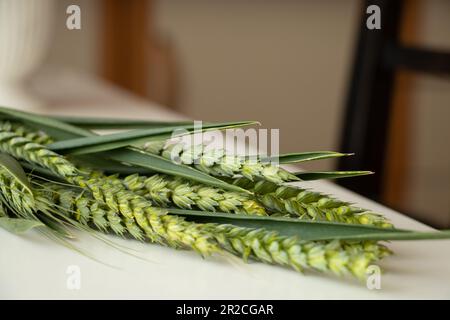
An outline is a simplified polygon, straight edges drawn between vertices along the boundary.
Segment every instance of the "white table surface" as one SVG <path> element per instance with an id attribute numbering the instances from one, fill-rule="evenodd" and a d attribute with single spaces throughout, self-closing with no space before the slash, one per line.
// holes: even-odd
<path id="1" fill-rule="evenodd" d="M 7 299 L 23 298 L 28 299 L 92 299 L 96 298 L 111 299 L 278 299 L 371 299 L 450 298 L 450 241 L 441 240 L 405 242 L 394 242 L 388 245 L 396 254 L 384 260 L 381 265 L 385 272 L 381 277 L 381 290 L 370 290 L 360 283 L 312 273 L 302 275 L 288 269 L 256 263 L 245 264 L 238 261 L 217 257 L 205 260 L 190 251 L 177 251 L 164 247 L 111 237 L 109 238 L 138 252 L 145 260 L 120 252 L 99 241 L 80 233 L 76 244 L 103 262 L 99 263 L 44 238 L 34 231 L 20 237 L 0 229 L 0 298 Z M 41 111 L 70 115 L 82 115 L 175 120 L 184 118 L 168 110 L 146 102 L 93 78 L 68 71 L 50 71 L 39 76 L 34 83 L 35 91 L 49 102 L 50 107 Z M 329 182 L 320 181 L 307 184 L 311 187 L 384 214 L 398 227 L 420 230 L 431 229 L 416 221 Z M 81 286 L 79 290 L 67 289 L 67 268 L 72 265 L 79 266 L 81 274 Z"/>

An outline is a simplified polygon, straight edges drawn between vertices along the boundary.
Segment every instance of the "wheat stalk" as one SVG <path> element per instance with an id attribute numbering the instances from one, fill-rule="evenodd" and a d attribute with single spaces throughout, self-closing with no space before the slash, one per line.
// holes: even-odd
<path id="1" fill-rule="evenodd" d="M 262 179 L 237 178 L 230 181 L 239 186 L 255 192 L 257 199 L 252 199 L 246 195 L 233 192 L 229 192 L 216 188 L 194 183 L 181 179 L 160 175 L 149 177 L 131 175 L 122 180 L 127 188 L 148 198 L 160 205 L 167 205 L 174 204 L 179 207 L 188 209 L 195 204 L 200 210 L 213 211 L 217 209 L 227 212 L 263 215 L 270 214 L 271 211 L 293 215 L 304 219 L 325 220 L 347 223 L 364 224 L 385 227 L 392 227 L 391 223 L 381 215 L 319 193 L 301 188 L 290 186 L 280 186 L 276 183 Z M 38 133 L 24 126 L 7 124 L 3 126 L 30 136 L 37 136 L 46 141 L 52 140 L 43 133 Z M 157 145 L 164 145 L 160 141 L 151 144 L 155 150 Z"/>
<path id="2" fill-rule="evenodd" d="M 96 178 L 89 178 L 81 174 L 73 164 L 60 155 L 11 131 L 0 130 L 0 150 L 16 157 L 41 166 L 50 170 L 62 178 L 71 183 L 90 190 L 95 200 L 106 205 L 109 209 L 120 213 L 123 217 L 126 228 L 134 237 L 143 240 L 145 235 L 153 241 L 165 242 L 172 246 L 188 245 L 202 254 L 207 255 L 218 249 L 204 240 L 206 236 L 197 230 L 194 223 L 189 223 L 177 216 L 166 216 L 161 209 L 154 208 L 148 200 L 118 185 Z"/>
<path id="3" fill-rule="evenodd" d="M 358 250 L 359 244 L 348 245 L 339 241 L 327 242 L 308 242 L 300 241 L 296 238 L 279 237 L 275 232 L 263 230 L 255 230 L 226 225 L 208 224 L 204 225 L 188 222 L 177 216 L 168 215 L 156 208 L 151 207 L 148 202 L 140 196 L 122 188 L 120 184 L 107 181 L 101 181 L 97 178 L 88 179 L 84 176 L 75 174 L 77 169 L 69 170 L 70 174 L 66 179 L 88 189 L 91 197 L 87 196 L 87 192 L 81 190 L 78 194 L 74 191 L 64 192 L 55 189 L 53 195 L 48 202 L 56 205 L 55 209 L 64 208 L 83 224 L 87 224 L 92 220 L 96 226 L 103 230 L 106 226 L 106 221 L 114 221 L 108 218 L 108 211 L 113 211 L 121 214 L 114 216 L 120 220 L 121 225 L 134 237 L 141 240 L 145 237 L 150 240 L 159 242 L 174 247 L 189 247 L 206 256 L 214 252 L 220 252 L 221 248 L 241 256 L 245 259 L 249 258 L 267 263 L 291 267 L 299 271 L 306 269 L 312 269 L 320 271 L 328 271 L 339 275 L 349 273 L 359 278 L 365 276 L 365 269 L 371 262 L 380 258 L 382 249 L 377 254 L 371 253 L 367 250 Z M 40 149 L 26 149 L 27 144 L 12 143 L 8 150 L 28 161 L 33 160 L 59 174 L 64 171 L 54 169 L 54 157 L 62 157 L 53 153 L 44 153 L 48 156 L 41 161 L 36 157 L 24 154 Z M 46 189 L 38 194 L 39 200 L 49 195 L 52 186 L 48 184 Z M 16 205 L 21 211 L 23 204 Z M 4 189 L 1 194 L 8 195 Z M 18 193 L 23 195 L 23 190 Z"/>
<path id="4" fill-rule="evenodd" d="M 197 242 L 196 250 L 204 255 L 211 254 L 210 250 L 202 253 L 204 244 L 208 242 L 208 248 L 212 245 L 216 246 L 233 254 L 242 257 L 245 262 L 249 259 L 265 263 L 279 265 L 301 271 L 308 269 L 324 272 L 329 272 L 338 275 L 352 275 L 360 279 L 364 279 L 367 266 L 381 259 L 391 253 L 383 246 L 369 241 L 358 243 L 348 243 L 341 241 L 302 241 L 294 237 L 283 237 L 274 232 L 267 231 L 263 229 L 240 228 L 232 225 L 218 224 L 190 224 L 191 228 L 195 228 L 195 235 L 203 234 L 201 248 Z M 66 210 L 68 214 L 81 223 L 87 225 L 91 222 L 100 230 L 106 232 L 109 227 L 113 228 L 108 217 L 108 208 L 98 204 L 94 198 L 85 192 L 62 186 L 56 186 L 52 184 L 44 184 L 45 188 L 54 192 L 49 200 Z M 188 243 L 191 248 L 193 239 L 181 241 L 175 236 L 173 244 Z M 116 216 L 125 231 L 129 231 L 123 216 Z M 186 237 L 190 238 L 190 233 L 184 230 Z M 173 217 L 168 215 L 162 218 L 167 219 Z"/>
<path id="5" fill-rule="evenodd" d="M 217 208 L 223 211 L 228 212 L 262 215 L 266 214 L 264 207 L 244 194 L 222 190 L 204 185 L 194 184 L 182 179 L 171 179 L 165 176 L 155 175 L 149 178 L 133 175 L 124 179 L 124 185 L 130 190 L 136 193 L 146 190 L 145 195 L 160 205 L 166 205 L 172 202 L 182 208 L 189 208 L 194 205 L 203 210 L 213 211 Z M 32 131 L 23 126 L 17 127 L 3 124 L 0 128 L 0 149 L 14 156 L 45 167 L 67 180 L 73 180 L 77 184 L 97 190 L 96 194 L 103 190 L 110 195 L 106 185 L 102 186 L 91 180 L 90 184 L 84 183 L 86 179 L 80 177 L 76 168 L 64 158 L 27 138 L 19 133 L 25 132 L 29 135 Z M 112 176 L 107 180 L 114 182 L 119 181 Z M 124 198 L 127 192 L 121 190 Z M 119 184 L 114 183 L 117 190 Z M 100 200 L 102 195 L 97 196 Z"/>
<path id="6" fill-rule="evenodd" d="M 194 205 L 202 210 L 209 211 L 217 210 L 227 212 L 261 215 L 274 214 L 287 214 L 304 219 L 335 221 L 345 223 L 364 224 L 385 227 L 392 227 L 391 223 L 381 215 L 319 193 L 301 188 L 290 186 L 280 186 L 276 183 L 262 179 L 237 178 L 229 180 L 236 185 L 252 191 L 257 195 L 253 198 L 243 193 L 230 192 L 181 179 L 156 174 L 150 177 L 141 176 L 134 174 L 120 180 L 126 188 L 137 194 L 153 201 L 160 206 L 168 206 L 173 204 L 181 208 L 189 209 Z M 41 154 L 45 155 L 40 165 L 48 168 L 64 178 L 73 178 L 73 173 L 69 177 L 65 174 L 77 169 L 62 157 L 40 145 L 34 143 L 26 150 L 25 136 L 20 136 L 20 132 L 30 136 L 38 136 L 47 141 L 52 141 L 43 134 L 39 134 L 26 127 L 7 123 L 0 126 L 0 149 L 16 156 L 32 162 Z M 117 189 L 120 185 L 118 176 L 108 176 L 108 181 L 115 185 L 111 188 Z M 96 190 L 105 190 L 106 194 L 110 194 L 106 185 L 100 188 L 91 182 L 90 186 Z M 77 177 L 76 184 L 81 182 L 83 186 L 87 186 L 83 178 Z M 104 182 L 98 183 L 103 185 L 106 177 L 99 173 L 95 173 Z M 135 226 L 131 218 L 128 223 L 131 227 Z M 136 235 L 139 236 L 139 230 L 135 228 Z M 98 200 L 103 198 L 100 194 Z M 113 200 L 115 196 L 109 196 Z M 111 203 L 113 209 L 116 207 Z M 29 143 L 34 142 L 29 139 Z"/>

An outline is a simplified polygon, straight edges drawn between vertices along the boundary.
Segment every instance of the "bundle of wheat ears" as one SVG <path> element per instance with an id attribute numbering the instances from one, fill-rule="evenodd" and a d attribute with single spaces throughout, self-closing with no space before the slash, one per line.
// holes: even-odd
<path id="1" fill-rule="evenodd" d="M 179 249 L 192 249 L 204 257 L 230 253 L 247 261 L 254 261 L 287 267 L 300 271 L 310 270 L 365 279 L 367 267 L 392 253 L 382 242 L 393 240 L 440 239 L 450 238 L 450 231 L 420 232 L 395 228 L 383 215 L 353 205 L 324 194 L 288 183 L 319 179 L 347 178 L 371 173 L 364 171 L 291 173 L 269 162 L 250 160 L 243 156 L 229 155 L 221 149 L 207 149 L 197 145 L 188 147 L 167 142 L 174 130 L 182 129 L 193 134 L 195 127 L 192 122 L 165 122 L 43 116 L 0 107 L 0 227 L 19 234 L 33 228 L 45 236 L 71 247 L 74 229 L 92 233 L 110 233 L 120 236 Z M 335 152 L 304 152 L 278 156 L 281 164 L 310 161 L 349 155 Z M 227 123 L 207 123 L 201 130 L 220 130 L 255 125 L 250 121 Z M 96 134 L 93 130 L 117 129 L 113 134 Z M 171 161 L 174 151 L 179 161 Z"/>

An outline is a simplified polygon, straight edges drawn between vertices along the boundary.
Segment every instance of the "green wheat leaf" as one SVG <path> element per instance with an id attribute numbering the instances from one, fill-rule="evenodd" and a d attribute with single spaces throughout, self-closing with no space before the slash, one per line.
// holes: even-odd
<path id="1" fill-rule="evenodd" d="M 189 127 L 193 125 L 194 121 L 155 121 L 151 120 L 129 119 L 108 118 L 90 117 L 80 117 L 58 116 L 51 116 L 51 118 L 76 126 L 86 129 L 138 129 L 161 128 L 178 126 Z M 236 124 L 250 125 L 258 123 L 254 121 L 240 121 L 236 122 L 229 122 L 229 124 L 235 123 Z M 203 122 L 203 126 L 214 125 L 214 123 Z"/>
<path id="2" fill-rule="evenodd" d="M 315 152 L 310 152 L 292 153 L 279 155 L 278 158 L 279 163 L 284 164 L 303 162 L 308 161 L 340 157 L 353 155 L 348 153 L 343 153 L 328 151 L 313 151 Z M 273 158 L 276 160 L 276 157 L 271 157 L 269 160 Z"/>
<path id="3" fill-rule="evenodd" d="M 173 126 L 192 125 L 194 123 L 191 121 L 176 121 L 172 122 L 162 121 L 153 121 L 149 120 L 129 119 L 106 118 L 90 117 L 79 117 L 57 116 L 53 116 L 51 117 L 57 120 L 86 129 L 129 129 L 148 128 L 158 128 L 162 127 Z"/>
<path id="4" fill-rule="evenodd" d="M 186 166 L 176 164 L 171 161 L 158 156 L 152 155 L 147 153 L 143 153 L 137 149 L 129 147 L 127 148 L 121 148 L 107 152 L 107 158 L 116 161 L 129 163 L 141 167 L 150 169 L 155 171 L 183 177 L 213 186 L 221 187 L 228 190 L 249 193 L 249 191 L 225 182 L 219 179 Z M 24 122 L 33 124 L 60 139 L 60 140 L 67 139 L 66 137 L 73 138 L 96 136 L 93 132 L 47 117 L 15 110 L 3 107 L 0 107 L 0 115 L 9 118 L 18 119 Z"/>
<path id="5" fill-rule="evenodd" d="M 400 229 L 392 229 L 361 225 L 321 221 L 315 221 L 269 216 L 257 216 L 243 215 L 224 213 L 199 211 L 171 208 L 167 210 L 172 214 L 184 216 L 190 220 L 201 223 L 217 223 L 230 224 L 241 227 L 271 230 L 279 232 L 282 236 L 296 236 L 303 240 L 404 240 L 450 239 L 450 230 L 422 232 Z"/>
<path id="6" fill-rule="evenodd" d="M 27 232 L 27 231 L 36 227 L 45 227 L 45 226 L 42 222 L 35 220 L 24 219 L 18 218 L 0 217 L 0 227 L 1 227 L 10 232 L 17 234 L 21 234 Z"/>
<path id="7" fill-rule="evenodd" d="M 373 172 L 369 171 L 319 171 L 315 172 L 311 171 L 307 171 L 303 172 L 298 172 L 293 174 L 304 181 L 307 181 L 323 179 L 334 179 L 351 177 L 367 175 L 373 174 Z"/>
<path id="8" fill-rule="evenodd" d="M 76 138 L 82 136 L 89 136 L 94 134 L 89 131 L 57 120 L 46 116 L 42 116 L 9 108 L 3 107 L 0 106 L 0 117 L 8 119 L 18 119 L 26 123 L 36 127 L 44 130 L 50 135 L 59 140 Z"/>
<path id="9" fill-rule="evenodd" d="M 175 130 L 185 130 L 191 132 L 196 129 L 195 124 L 191 124 L 187 125 L 180 125 L 146 129 L 139 129 L 116 133 L 101 135 L 96 135 L 88 137 L 84 137 L 61 141 L 56 142 L 50 145 L 49 148 L 60 153 L 71 154 L 82 154 L 102 152 L 148 141 L 152 139 L 165 139 L 170 137 Z M 211 130 L 221 130 L 228 129 L 255 124 L 257 122 L 246 121 L 241 122 L 233 122 L 206 124 L 202 126 L 202 129 L 197 132 Z"/>

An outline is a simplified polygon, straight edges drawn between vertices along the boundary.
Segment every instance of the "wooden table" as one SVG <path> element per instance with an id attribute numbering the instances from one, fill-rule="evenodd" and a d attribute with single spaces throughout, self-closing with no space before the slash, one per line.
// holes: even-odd
<path id="1" fill-rule="evenodd" d="M 240 299 L 343 299 L 354 298 L 369 299 L 450 298 L 450 241 L 430 241 L 396 242 L 389 244 L 396 254 L 380 264 L 386 272 L 381 276 L 381 290 L 369 290 L 364 284 L 312 273 L 302 275 L 290 270 L 258 263 L 245 264 L 236 259 L 216 257 L 206 260 L 189 251 L 175 251 L 169 248 L 110 237 L 114 241 L 127 247 L 130 254 L 120 252 L 84 234 L 80 234 L 76 244 L 103 262 L 99 263 L 41 237 L 32 231 L 24 236 L 17 236 L 0 229 L 0 298 L 12 299 L 21 298 L 43 299 L 47 298 L 70 299 L 112 298 L 135 299 L 219 299 L 223 298 Z M 41 111 L 70 115 L 102 116 L 175 120 L 185 118 L 168 110 L 138 99 L 97 79 L 67 71 L 51 71 L 37 78 L 33 89 L 49 102 L 49 108 Z M 326 181 L 308 183 L 308 186 L 335 195 L 340 198 L 382 213 L 392 220 L 397 227 L 421 230 L 431 229 L 412 219 Z M 68 289 L 67 282 L 72 272 L 80 269 L 81 281 L 79 290 Z M 135 249 L 145 260 L 134 258 Z"/>

